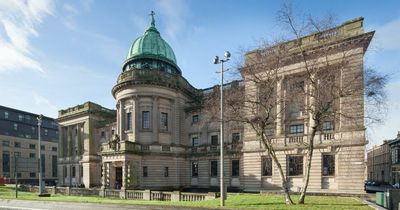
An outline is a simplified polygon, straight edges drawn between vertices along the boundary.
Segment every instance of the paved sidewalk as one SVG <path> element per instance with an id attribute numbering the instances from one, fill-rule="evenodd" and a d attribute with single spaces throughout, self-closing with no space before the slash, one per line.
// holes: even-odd
<path id="1" fill-rule="evenodd" d="M 209 208 L 194 208 L 186 207 L 164 206 L 138 205 L 113 204 L 97 203 L 75 203 L 69 202 L 47 201 L 39 201 L 4 199 L 0 199 L 0 210 L 107 210 L 114 209 L 123 210 L 142 209 L 167 210 L 172 209 L 170 210 L 176 209 L 180 210 L 185 209 L 204 210 Z"/>

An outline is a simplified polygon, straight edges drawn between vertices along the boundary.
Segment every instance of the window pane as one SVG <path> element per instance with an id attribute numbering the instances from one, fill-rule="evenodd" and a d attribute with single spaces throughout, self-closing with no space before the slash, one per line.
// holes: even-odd
<path id="1" fill-rule="evenodd" d="M 263 156 L 262 159 L 262 176 L 272 176 L 272 159 L 269 157 Z"/>
<path id="2" fill-rule="evenodd" d="M 147 177 L 148 175 L 148 170 L 147 166 L 144 166 L 143 169 L 143 177 Z"/>
<path id="3" fill-rule="evenodd" d="M 168 167 L 164 167 L 164 177 L 168 177 L 169 176 L 169 172 Z"/>
<path id="4" fill-rule="evenodd" d="M 289 156 L 288 160 L 289 170 L 288 172 L 289 176 L 302 176 L 303 174 L 303 156 Z"/>
<path id="5" fill-rule="evenodd" d="M 160 118 L 160 129 L 163 130 L 168 130 L 168 113 L 163 113 L 162 111 Z"/>
<path id="6" fill-rule="evenodd" d="M 218 176 L 218 162 L 216 161 L 211 161 L 211 177 L 215 177 Z"/>
<path id="7" fill-rule="evenodd" d="M 199 137 L 193 137 L 192 140 L 192 146 L 198 146 L 199 145 L 198 138 Z"/>
<path id="8" fill-rule="evenodd" d="M 192 118 L 192 123 L 196 123 L 199 122 L 199 115 L 193 115 Z"/>
<path id="9" fill-rule="evenodd" d="M 238 144 L 240 141 L 240 133 L 232 133 L 232 144 Z"/>
<path id="10" fill-rule="evenodd" d="M 132 119 L 131 112 L 128 112 L 126 115 L 126 123 L 127 127 L 126 125 L 126 130 L 131 130 L 132 128 Z"/>
<path id="11" fill-rule="evenodd" d="M 239 176 L 240 167 L 240 163 L 239 160 L 232 160 L 232 176 Z"/>
<path id="12" fill-rule="evenodd" d="M 335 157 L 334 155 L 326 154 L 321 158 L 323 158 L 322 175 L 325 176 L 334 176 L 335 174 Z"/>
<path id="13" fill-rule="evenodd" d="M 214 145 L 218 145 L 218 135 L 215 135 L 211 136 L 211 144 Z"/>
<path id="14" fill-rule="evenodd" d="M 142 125 L 143 129 L 149 129 L 150 127 L 150 112 L 148 111 L 143 111 L 142 114 Z"/>

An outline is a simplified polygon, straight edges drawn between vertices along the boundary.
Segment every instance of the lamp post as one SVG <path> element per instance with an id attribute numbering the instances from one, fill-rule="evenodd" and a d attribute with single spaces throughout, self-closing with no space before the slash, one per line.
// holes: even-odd
<path id="1" fill-rule="evenodd" d="M 231 53 L 227 50 L 224 54 L 225 59 L 221 59 L 220 60 L 218 56 L 215 56 L 214 60 L 214 64 L 221 64 L 221 68 L 220 72 L 219 72 L 221 76 L 220 91 L 220 206 L 224 206 L 225 197 L 225 193 L 224 174 L 224 127 L 223 106 L 223 84 L 224 62 L 226 62 L 230 60 Z"/>
<path id="2" fill-rule="evenodd" d="M 41 129 L 42 119 L 43 115 L 39 115 L 37 118 L 38 122 L 38 150 L 39 168 L 39 195 L 40 197 L 43 193 L 42 178 L 42 167 L 41 150 Z"/>

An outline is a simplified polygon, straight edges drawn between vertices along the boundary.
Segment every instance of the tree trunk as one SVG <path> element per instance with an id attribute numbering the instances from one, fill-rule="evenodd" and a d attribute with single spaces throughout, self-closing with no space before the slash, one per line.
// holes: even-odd
<path id="1" fill-rule="evenodd" d="M 294 204 L 292 200 L 290 195 L 288 183 L 286 177 L 283 172 L 282 167 L 277 158 L 274 152 L 271 151 L 269 152 L 275 163 L 278 169 L 282 182 L 282 186 L 285 199 L 285 203 L 288 205 L 290 205 Z"/>
<path id="2" fill-rule="evenodd" d="M 314 140 L 316 132 L 316 126 L 312 126 L 310 135 L 308 136 L 309 140 L 308 150 L 306 158 L 306 162 L 305 179 L 303 186 L 301 190 L 301 194 L 299 200 L 298 199 L 298 204 L 304 204 L 305 200 L 306 192 L 308 187 L 310 175 L 311 163 L 313 155 L 314 145 Z"/>

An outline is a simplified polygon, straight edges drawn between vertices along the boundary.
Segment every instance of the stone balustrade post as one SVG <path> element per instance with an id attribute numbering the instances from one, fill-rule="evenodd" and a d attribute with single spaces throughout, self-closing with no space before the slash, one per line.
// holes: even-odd
<path id="1" fill-rule="evenodd" d="M 151 200 L 151 190 L 148 189 L 144 191 L 143 194 L 143 200 Z"/>
<path id="2" fill-rule="evenodd" d="M 171 196 L 171 201 L 180 201 L 181 199 L 181 192 L 179 191 L 173 191 L 172 195 Z"/>

